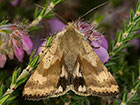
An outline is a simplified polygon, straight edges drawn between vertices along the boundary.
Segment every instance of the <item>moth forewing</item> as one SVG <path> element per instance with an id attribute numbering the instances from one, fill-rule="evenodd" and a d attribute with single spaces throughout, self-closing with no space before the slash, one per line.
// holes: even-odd
<path id="1" fill-rule="evenodd" d="M 50 47 L 40 63 L 39 64 L 38 66 L 27 82 L 25 86 L 23 91 L 23 95 L 26 99 L 31 100 L 38 100 L 50 97 L 53 95 L 58 92 L 57 89 L 57 84 L 58 84 L 61 72 L 62 63 L 63 57 L 63 53 L 58 45 L 58 40 L 55 39 L 53 42 L 51 47 Z"/>
<path id="2" fill-rule="evenodd" d="M 81 66 L 80 67 L 81 73 L 83 74 L 83 78 L 84 78 L 87 89 L 87 93 L 92 95 L 99 96 L 112 96 L 118 94 L 119 90 L 119 88 L 114 78 L 104 65 L 93 50 L 92 49 L 92 48 L 87 42 L 83 40 L 83 46 L 84 50 L 82 51 L 84 51 L 82 55 L 78 57 L 78 59 L 80 63 Z"/>
<path id="3" fill-rule="evenodd" d="M 81 49 L 76 52 L 78 52 L 77 54 L 76 69 L 73 70 L 73 87 L 72 89 L 76 94 L 86 96 L 90 95 L 103 96 L 112 96 L 118 93 L 119 91 L 118 86 L 114 78 L 107 69 L 96 54 L 93 50 L 93 49 L 87 41 L 83 38 L 82 37 L 81 39 L 82 33 L 80 37 L 79 35 L 80 35 L 78 30 L 75 29 L 75 31 L 78 33 L 76 34 L 80 40 L 80 46 L 74 45 L 77 47 L 81 47 Z"/>

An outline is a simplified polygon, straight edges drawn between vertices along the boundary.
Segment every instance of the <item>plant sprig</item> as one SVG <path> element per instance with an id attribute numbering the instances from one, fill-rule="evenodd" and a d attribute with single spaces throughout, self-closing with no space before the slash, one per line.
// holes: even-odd
<path id="1" fill-rule="evenodd" d="M 13 72 L 11 83 L 10 87 L 9 87 L 5 93 L 1 96 L 0 97 L 0 105 L 2 105 L 6 102 L 7 102 L 10 97 L 17 87 L 23 83 L 27 80 L 31 72 L 36 66 L 38 62 L 39 56 L 38 55 L 33 58 L 32 59 L 32 55 L 35 53 L 32 53 L 30 57 L 29 64 L 28 65 L 22 72 L 19 76 L 17 76 L 19 73 L 20 70 L 21 72 L 21 68 L 18 69 Z M 2 94 L 2 90 L 1 88 L 0 94 Z"/>
<path id="2" fill-rule="evenodd" d="M 33 23 L 29 24 L 28 28 L 31 28 L 37 25 L 42 19 L 43 18 L 47 15 L 53 15 L 49 13 L 51 12 L 49 11 L 53 11 L 52 10 L 55 6 L 56 5 L 64 0 L 51 0 L 50 4 L 49 2 L 48 4 L 48 0 L 46 0 L 46 4 L 42 10 L 37 17 L 37 14 L 38 10 L 36 7 L 35 11 L 34 15 L 35 14 L 34 18 L 36 18 L 31 22 Z"/>
<path id="3" fill-rule="evenodd" d="M 131 92 L 124 91 L 124 92 L 121 103 L 119 104 L 122 105 L 126 105 L 134 102 L 139 100 L 138 94 L 138 90 L 140 90 L 140 60 L 138 65 L 139 75 L 133 87 L 130 91 Z M 117 105 L 116 103 L 115 105 Z M 133 76 L 133 78 L 134 78 L 134 77 Z M 134 80 L 133 79 L 133 81 L 134 81 Z"/>
<path id="4" fill-rule="evenodd" d="M 123 22 L 123 29 L 121 31 L 117 32 L 116 37 L 116 41 L 112 41 L 110 44 L 110 51 L 109 55 L 112 56 L 114 56 L 124 48 L 128 47 L 128 42 L 133 39 L 137 37 L 139 37 L 140 37 L 140 35 L 138 36 L 138 34 L 134 34 L 140 29 L 140 25 L 137 23 L 140 23 L 140 2 L 139 2 L 136 7 L 136 11 L 135 14 L 133 10 L 130 11 L 129 22 L 127 26 L 125 19 Z"/>

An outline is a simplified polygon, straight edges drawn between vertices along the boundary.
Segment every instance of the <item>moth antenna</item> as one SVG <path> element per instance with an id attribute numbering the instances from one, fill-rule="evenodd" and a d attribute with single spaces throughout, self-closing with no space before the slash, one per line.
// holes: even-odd
<path id="1" fill-rule="evenodd" d="M 56 13 L 52 11 L 51 12 L 53 13 L 58 17 L 67 25 L 67 22 L 63 17 Z"/>
<path id="2" fill-rule="evenodd" d="M 51 12 L 61 19 L 66 25 L 67 23 L 67 22 L 63 17 L 56 13 L 51 10 L 50 12 Z M 40 8 L 44 8 L 44 7 L 38 4 L 33 4 L 36 6 Z"/>
<path id="3" fill-rule="evenodd" d="M 109 2 L 105 2 L 91 9 L 84 14 L 85 15 L 80 16 L 80 18 L 83 18 L 84 17 L 91 12 L 97 9 L 98 8 L 99 8 L 107 4 Z"/>

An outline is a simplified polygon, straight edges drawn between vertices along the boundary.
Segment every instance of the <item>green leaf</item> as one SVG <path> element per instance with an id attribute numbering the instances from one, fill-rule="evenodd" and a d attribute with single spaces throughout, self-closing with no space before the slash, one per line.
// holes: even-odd
<path id="1" fill-rule="evenodd" d="M 65 1 L 63 0 L 52 0 L 53 4 L 55 5 L 59 3 Z"/>
<path id="2" fill-rule="evenodd" d="M 116 42 L 118 43 L 122 41 L 122 35 L 123 35 L 121 31 L 117 34 L 116 39 L 117 37 L 116 41 L 117 40 Z"/>
<path id="3" fill-rule="evenodd" d="M 21 80 L 16 81 L 16 85 L 17 87 L 23 83 L 28 79 L 28 76 L 24 76 L 26 77 L 19 79 Z"/>
<path id="4" fill-rule="evenodd" d="M 14 96 L 8 98 L 6 101 L 7 105 L 9 102 L 9 105 L 10 105 L 11 102 L 16 99 L 18 95 L 14 95 Z"/>
<path id="5" fill-rule="evenodd" d="M 2 84 L 0 84 L 0 98 L 3 94 L 4 85 Z"/>
<path id="6" fill-rule="evenodd" d="M 128 102 L 129 104 L 132 103 L 139 103 L 140 101 L 139 97 L 135 94 Z"/>
<path id="7" fill-rule="evenodd" d="M 134 19 L 135 23 L 135 24 L 140 21 L 140 15 L 138 16 Z"/>
<path id="8" fill-rule="evenodd" d="M 9 97 L 11 95 L 8 94 L 6 95 L 5 95 L 1 98 L 0 99 L 0 105 L 4 103 Z"/>
<path id="9" fill-rule="evenodd" d="M 131 31 L 134 32 L 139 31 L 140 30 L 140 26 L 135 28 Z"/>
<path id="10" fill-rule="evenodd" d="M 15 84 L 16 83 L 17 75 L 17 71 L 15 69 L 12 76 L 12 80 L 11 84 Z"/>
<path id="11" fill-rule="evenodd" d="M 120 52 L 123 48 L 122 44 L 121 46 L 117 47 L 114 51 L 116 53 Z"/>
<path id="12" fill-rule="evenodd" d="M 30 64 L 32 68 L 33 67 L 37 64 L 39 59 L 39 55 L 37 55 L 29 62 L 29 66 Z"/>
<path id="13" fill-rule="evenodd" d="M 34 13 L 34 19 L 36 19 L 38 15 L 38 7 L 36 7 Z"/>
<path id="14" fill-rule="evenodd" d="M 135 83 L 135 78 L 133 70 L 131 74 L 132 74 L 132 87 Z"/>
<path id="15" fill-rule="evenodd" d="M 132 23 L 133 21 L 134 11 L 131 9 L 130 11 L 129 22 Z"/>
<path id="16" fill-rule="evenodd" d="M 122 40 L 122 42 L 126 44 L 127 43 L 131 40 L 133 39 L 134 35 L 129 35 L 129 36 Z"/>
<path id="17" fill-rule="evenodd" d="M 140 81 L 138 81 L 135 85 L 133 89 L 136 90 L 140 87 Z"/>
<path id="18" fill-rule="evenodd" d="M 123 20 L 123 32 L 127 31 L 126 30 L 126 20 Z"/>
<path id="19" fill-rule="evenodd" d="M 38 27 L 39 26 L 34 26 L 29 28 L 28 29 L 28 33 L 32 31 L 38 30 L 44 28 L 40 26 Z"/>
<path id="20" fill-rule="evenodd" d="M 47 4 L 42 10 L 39 15 L 39 16 L 43 17 L 47 8 Z"/>
<path id="21" fill-rule="evenodd" d="M 126 102 L 125 103 L 127 102 L 127 96 L 128 94 L 126 90 L 125 89 L 123 96 L 122 102 Z"/>
<path id="22" fill-rule="evenodd" d="M 138 11 L 138 8 L 140 3 L 139 1 L 136 5 L 136 11 Z"/>
<path id="23" fill-rule="evenodd" d="M 43 17 L 48 19 L 56 15 L 51 12 L 50 12 L 45 16 Z"/>
<path id="24" fill-rule="evenodd" d="M 139 11 L 140 9 L 140 2 L 138 2 L 136 6 L 136 11 Z"/>
<path id="25" fill-rule="evenodd" d="M 33 52 L 31 54 L 29 58 L 29 62 L 31 62 L 36 51 L 37 50 L 33 50 Z"/>
<path id="26" fill-rule="evenodd" d="M 113 41 L 111 40 L 109 48 L 109 53 L 112 52 L 113 49 L 115 45 L 115 41 Z"/>
<path id="27" fill-rule="evenodd" d="M 0 27 L 1 26 L 7 23 L 8 21 L 9 20 L 4 20 L 0 23 Z"/>
<path id="28" fill-rule="evenodd" d="M 22 22 L 21 26 L 27 26 L 29 22 L 29 20 L 27 19 L 23 19 Z"/>
<path id="29" fill-rule="evenodd" d="M 118 101 L 116 99 L 113 103 L 113 105 L 119 105 Z"/>
<path id="30" fill-rule="evenodd" d="M 17 74 L 17 78 L 20 74 L 22 69 L 20 68 L 19 68 L 16 70 Z"/>
<path id="31" fill-rule="evenodd" d="M 53 36 L 50 36 L 47 41 L 46 43 L 46 47 L 50 47 L 51 43 L 53 39 Z"/>
<path id="32" fill-rule="evenodd" d="M 127 27 L 127 33 L 129 33 L 129 35 L 134 26 L 132 25 L 131 25 Z"/>

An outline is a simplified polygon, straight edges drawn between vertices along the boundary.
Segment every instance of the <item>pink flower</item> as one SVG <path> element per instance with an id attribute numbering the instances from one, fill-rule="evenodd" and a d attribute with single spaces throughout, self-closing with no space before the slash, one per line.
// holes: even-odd
<path id="1" fill-rule="evenodd" d="M 17 6 L 17 5 L 19 1 L 20 0 L 12 0 L 11 3 L 13 6 Z"/>
<path id="2" fill-rule="evenodd" d="M 15 55 L 19 61 L 20 63 L 22 61 L 24 56 L 24 52 L 22 48 L 19 44 L 16 44 L 15 40 L 13 40 L 13 44 L 14 50 Z"/>
<path id="3" fill-rule="evenodd" d="M 7 59 L 5 55 L 4 54 L 0 54 L 0 68 L 3 68 L 5 64 Z"/>
<path id="4" fill-rule="evenodd" d="M 1 67 L 0 65 L 0 68 L 3 68 L 7 58 L 6 57 L 8 56 L 10 60 L 14 59 L 14 54 L 20 63 L 21 61 L 22 63 L 24 55 L 24 51 L 26 51 L 28 55 L 31 54 L 32 50 L 33 47 L 32 42 L 29 37 L 24 31 L 22 28 L 17 25 L 11 24 L 7 25 L 2 25 L 0 28 L 0 54 L 4 56 L 1 56 L 0 58 L 0 62 L 2 62 L 4 63 L 0 63 Z"/>
<path id="5" fill-rule="evenodd" d="M 57 18 L 54 17 L 52 18 L 47 21 L 50 27 L 53 34 L 61 30 L 64 30 L 65 26 L 66 25 Z"/>
<path id="6" fill-rule="evenodd" d="M 99 32 L 95 30 L 96 26 L 92 26 L 86 22 L 81 21 L 77 21 L 75 24 L 76 28 L 81 32 L 83 33 L 86 38 L 90 41 L 93 48 L 96 53 L 102 62 L 104 63 L 108 62 L 109 58 L 108 49 L 108 43 L 104 36 Z"/>
<path id="7" fill-rule="evenodd" d="M 28 35 L 26 35 L 26 33 L 22 31 L 16 30 L 16 32 L 19 36 L 20 35 L 22 43 L 23 50 L 24 49 L 27 53 L 28 55 L 31 54 L 32 50 L 31 49 L 33 46 L 32 42 Z"/>
<path id="8" fill-rule="evenodd" d="M 31 54 L 32 50 L 31 49 L 33 46 L 31 39 L 30 40 L 29 36 L 23 36 L 22 39 L 22 44 L 23 48 L 27 53 L 28 55 Z"/>

